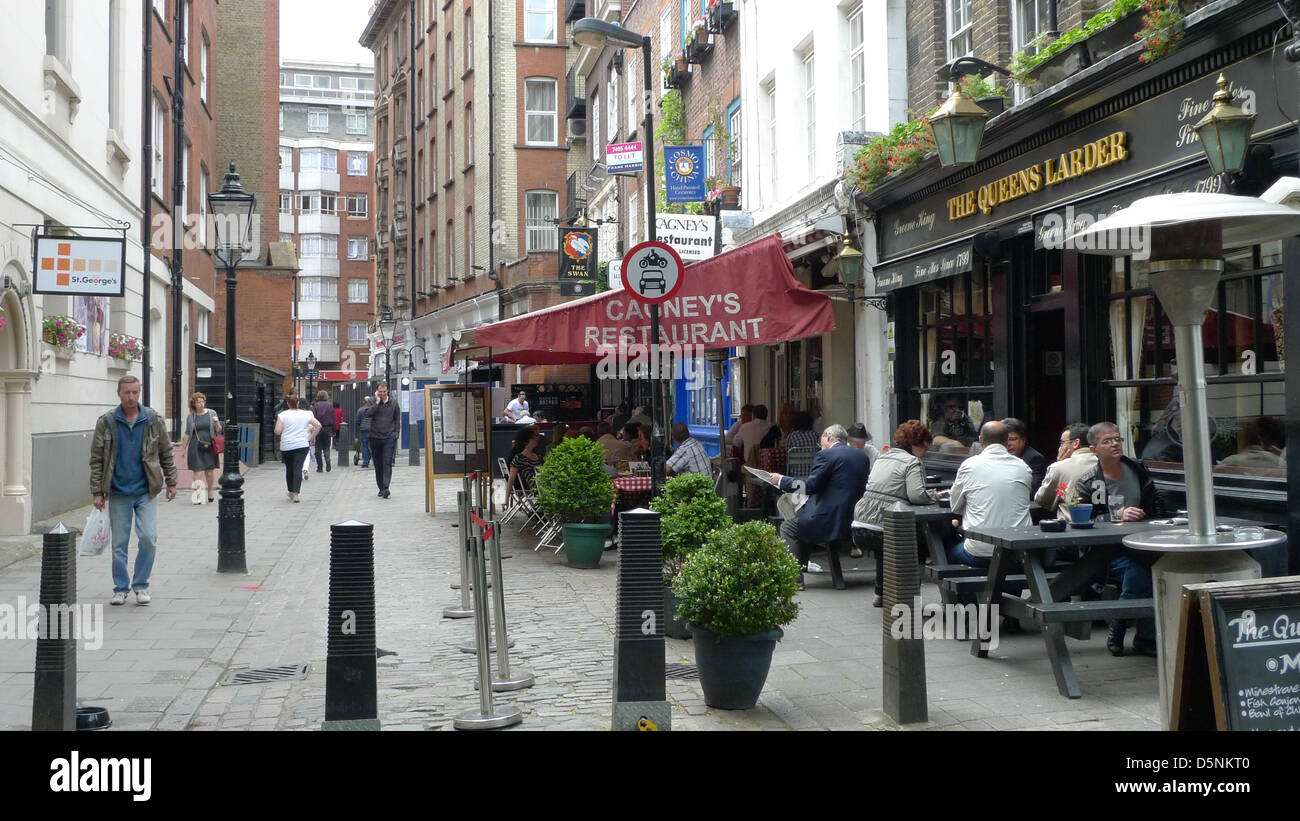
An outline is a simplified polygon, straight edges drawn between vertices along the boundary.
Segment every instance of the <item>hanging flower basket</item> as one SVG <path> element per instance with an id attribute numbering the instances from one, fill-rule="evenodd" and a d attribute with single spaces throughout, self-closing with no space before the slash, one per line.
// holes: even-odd
<path id="1" fill-rule="evenodd" d="M 44 341 L 56 347 L 64 349 L 70 352 L 74 349 L 77 341 L 84 335 L 86 328 L 70 317 L 53 315 L 44 318 L 42 325 L 42 333 Z"/>
<path id="2" fill-rule="evenodd" d="M 142 358 L 144 349 L 142 340 L 122 333 L 112 332 L 110 336 L 108 354 L 111 357 L 125 360 L 129 362 L 138 360 Z"/>

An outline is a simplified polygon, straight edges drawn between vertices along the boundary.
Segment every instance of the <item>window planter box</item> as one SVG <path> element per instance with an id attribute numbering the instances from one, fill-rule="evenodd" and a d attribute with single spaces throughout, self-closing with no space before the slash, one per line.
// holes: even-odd
<path id="1" fill-rule="evenodd" d="M 1142 28 L 1142 12 L 1132 13 L 1099 31 L 1084 42 L 1087 47 L 1090 64 L 1099 63 L 1115 53 L 1137 42 L 1134 37 Z"/>
<path id="2" fill-rule="evenodd" d="M 691 76 L 688 60 L 684 59 L 676 61 L 674 68 L 664 77 L 664 85 L 665 89 L 683 89 Z"/>
<path id="3" fill-rule="evenodd" d="M 993 96 L 977 99 L 975 102 L 985 110 L 989 114 L 990 118 L 995 117 L 1000 114 L 1005 110 L 1006 98 L 1001 96 Z"/>
<path id="4" fill-rule="evenodd" d="M 132 360 L 118 357 L 108 357 L 109 364 L 108 367 L 111 370 L 116 370 L 125 371 L 129 370 Z"/>
<path id="5" fill-rule="evenodd" d="M 709 24 L 714 32 L 720 33 L 734 21 L 737 15 L 733 2 L 719 2 L 709 11 Z"/>
<path id="6" fill-rule="evenodd" d="M 1056 85 L 1091 65 L 1086 40 L 1072 45 L 1027 72 L 1033 82 L 1031 88 L 1036 93 Z"/>
<path id="7" fill-rule="evenodd" d="M 65 361 L 72 361 L 75 357 L 76 353 L 75 349 L 52 344 L 45 340 L 44 344 L 47 349 L 52 351 L 56 360 Z"/>
<path id="8" fill-rule="evenodd" d="M 713 46 L 706 31 L 701 30 L 696 32 L 695 39 L 686 46 L 686 61 L 689 63 L 702 64 L 705 57 L 711 53 Z"/>

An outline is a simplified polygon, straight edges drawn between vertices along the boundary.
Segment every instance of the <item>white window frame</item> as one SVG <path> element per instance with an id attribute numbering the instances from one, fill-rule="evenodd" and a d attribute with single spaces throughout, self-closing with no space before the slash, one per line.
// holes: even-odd
<path id="1" fill-rule="evenodd" d="M 210 45 L 205 33 L 201 39 L 200 70 L 200 100 L 206 103 L 208 98 L 209 49 Z"/>
<path id="2" fill-rule="evenodd" d="M 602 123 L 600 115 L 600 98 L 598 94 L 592 97 L 591 106 L 591 127 L 588 141 L 591 147 L 592 165 L 604 161 L 603 152 L 603 144 L 601 139 Z"/>
<path id="3" fill-rule="evenodd" d="M 346 197 L 347 216 L 352 217 L 365 218 L 368 214 L 368 193 L 348 193 Z M 360 205 L 359 209 L 354 211 L 354 205 Z"/>
<path id="4" fill-rule="evenodd" d="M 299 277 L 298 301 L 303 302 L 326 303 L 337 303 L 337 279 L 333 277 L 317 276 Z"/>
<path id="5" fill-rule="evenodd" d="M 465 150 L 466 154 L 465 161 L 466 167 L 474 165 L 474 132 L 475 126 L 473 105 L 471 103 L 466 105 L 465 125 Z"/>
<path id="6" fill-rule="evenodd" d="M 530 253 L 534 252 L 555 251 L 558 247 L 558 232 L 554 221 L 558 216 L 559 193 L 548 190 L 531 190 L 526 192 L 525 206 L 526 220 L 526 252 Z M 545 213 L 549 199 L 549 217 Z"/>
<path id="7" fill-rule="evenodd" d="M 154 94 L 153 101 L 152 170 L 152 181 L 151 190 L 158 197 L 165 197 L 165 178 L 164 163 L 167 108 L 158 97 Z"/>
<path id="8" fill-rule="evenodd" d="M 366 115 L 364 112 L 358 113 L 352 113 L 350 112 L 346 114 L 346 133 L 354 135 L 364 135 L 368 132 Z M 359 127 L 356 125 L 359 121 Z"/>
<path id="9" fill-rule="evenodd" d="M 279 146 L 280 164 L 279 168 L 282 170 L 292 170 L 293 160 L 292 161 L 293 148 L 285 146 Z"/>
<path id="10" fill-rule="evenodd" d="M 207 248 L 207 233 L 208 211 L 207 192 L 211 191 L 209 175 L 207 169 L 201 165 L 200 170 L 200 188 L 198 193 L 199 213 L 198 235 L 200 247 Z"/>
<path id="11" fill-rule="evenodd" d="M 355 152 L 349 151 L 347 158 L 347 176 L 364 176 L 368 174 L 368 156 L 367 152 Z"/>
<path id="12" fill-rule="evenodd" d="M 608 70 L 606 87 L 607 101 L 607 134 L 610 141 L 614 141 L 619 133 L 618 118 L 620 107 L 618 96 L 620 85 L 618 75 L 611 65 Z"/>
<path id="13" fill-rule="evenodd" d="M 328 133 L 329 129 L 329 111 L 326 109 L 309 109 L 308 114 L 308 118 L 307 131 L 311 133 Z"/>
<path id="14" fill-rule="evenodd" d="M 301 246 L 300 256 L 304 258 L 326 258 L 337 257 L 338 248 L 337 235 L 323 234 L 300 234 Z"/>
<path id="15" fill-rule="evenodd" d="M 350 320 L 348 323 L 348 347 L 362 347 L 368 345 L 368 336 L 369 330 L 367 321 Z"/>
<path id="16" fill-rule="evenodd" d="M 558 5 L 557 0 L 524 0 L 524 42 L 557 43 L 558 15 Z M 535 26 L 539 23 L 547 27 L 548 33 L 537 33 Z"/>
<path id="17" fill-rule="evenodd" d="M 192 6 L 192 0 L 184 0 L 184 4 L 181 9 L 182 13 L 181 25 L 182 29 L 181 35 L 184 40 L 184 47 L 182 50 L 182 60 L 187 67 L 190 63 L 190 55 L 191 39 L 189 35 L 190 25 L 190 13 Z"/>
<path id="18" fill-rule="evenodd" d="M 766 140 L 767 144 L 766 193 L 768 199 L 765 204 L 769 205 L 775 202 L 777 197 L 777 186 L 778 130 L 777 85 L 773 79 L 764 90 L 764 95 L 767 107 Z"/>
<path id="19" fill-rule="evenodd" d="M 558 83 L 556 78 L 546 77 L 530 77 L 525 79 L 524 90 L 525 122 L 525 145 L 542 145 L 553 146 L 558 144 Z M 545 109 L 528 109 L 529 86 L 549 87 L 552 100 L 552 106 L 549 111 Z M 551 140 L 532 140 L 529 124 L 530 120 L 540 119 L 544 122 L 547 117 L 550 122 Z"/>
<path id="20" fill-rule="evenodd" d="M 639 64 L 629 58 L 627 62 L 629 67 L 626 72 L 627 76 L 628 121 L 626 125 L 626 131 L 629 135 L 638 130 L 641 117 L 638 104 L 640 95 L 637 83 Z"/>
<path id="21" fill-rule="evenodd" d="M 291 190 L 281 189 L 279 193 L 279 213 L 288 215 L 292 213 L 292 206 L 293 198 Z"/>
<path id="22" fill-rule="evenodd" d="M 326 344 L 337 344 L 337 328 L 338 322 L 334 320 L 307 320 L 300 323 L 302 332 L 302 341 L 304 345 L 309 344 L 319 345 Z"/>
<path id="23" fill-rule="evenodd" d="M 199 308 L 197 311 L 197 317 L 195 341 L 205 343 L 209 342 L 210 315 L 209 311 Z"/>
<path id="24" fill-rule="evenodd" d="M 804 109 L 805 133 L 807 152 L 807 178 L 809 182 L 815 179 L 816 163 L 816 68 L 815 51 L 811 48 L 802 55 L 801 64 L 801 74 L 804 86 Z"/>
<path id="25" fill-rule="evenodd" d="M 312 80 L 312 75 L 295 73 L 293 77 L 293 83 L 295 88 L 306 88 L 310 89 L 313 85 Z"/>
<path id="26" fill-rule="evenodd" d="M 358 79 L 360 78 L 345 76 L 341 76 L 339 79 L 339 90 L 358 90 L 359 88 Z"/>
<path id="27" fill-rule="evenodd" d="M 729 180 L 731 185 L 740 187 L 741 181 L 740 173 L 741 167 L 741 129 L 743 121 L 741 116 L 742 106 L 738 104 L 728 117 L 726 138 L 733 147 L 730 156 Z"/>
<path id="28" fill-rule="evenodd" d="M 950 62 L 959 57 L 964 56 L 973 50 L 973 0 L 945 0 L 945 39 L 947 59 Z"/>
<path id="29" fill-rule="evenodd" d="M 368 258 L 368 237 L 348 237 L 347 259 L 352 260 L 364 260 Z"/>
<path id="30" fill-rule="evenodd" d="M 337 173 L 337 153 L 333 150 L 318 148 L 305 148 L 299 150 L 299 159 L 300 171 L 319 171 L 331 173 Z"/>
<path id="31" fill-rule="evenodd" d="M 851 130 L 865 132 L 866 114 L 866 91 L 865 18 L 863 5 L 859 4 L 847 16 L 848 45 L 849 51 L 848 61 L 849 71 L 848 87 L 851 106 Z"/>
<path id="32" fill-rule="evenodd" d="M 665 10 L 662 14 L 659 21 L 659 60 L 660 64 L 673 55 L 672 42 L 672 14 L 671 10 Z"/>
<path id="33" fill-rule="evenodd" d="M 348 282 L 348 302 L 354 304 L 369 304 L 369 280 L 365 278 L 351 278 Z"/>

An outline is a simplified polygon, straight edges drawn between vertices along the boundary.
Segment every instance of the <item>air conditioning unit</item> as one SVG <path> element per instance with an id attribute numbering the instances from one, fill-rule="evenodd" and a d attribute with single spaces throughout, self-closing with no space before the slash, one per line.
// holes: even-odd
<path id="1" fill-rule="evenodd" d="M 566 120 L 566 138 L 570 141 L 580 139 L 585 139 L 587 135 L 587 122 L 583 119 L 575 119 L 573 120 Z"/>

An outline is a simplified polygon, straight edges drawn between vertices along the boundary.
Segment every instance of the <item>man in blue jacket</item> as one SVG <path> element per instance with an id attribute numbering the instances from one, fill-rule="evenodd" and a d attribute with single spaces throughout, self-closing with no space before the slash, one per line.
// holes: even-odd
<path id="1" fill-rule="evenodd" d="M 864 452 L 847 445 L 848 435 L 843 426 L 837 424 L 826 428 L 820 439 L 821 450 L 815 456 L 811 471 L 806 477 L 796 478 L 773 473 L 770 481 L 786 493 L 801 491 L 809 497 L 799 512 L 797 520 L 784 520 L 779 531 L 805 570 L 812 546 L 850 540 L 854 505 L 863 494 L 869 471 L 869 460 Z M 800 588 L 804 584 L 801 573 Z"/>

